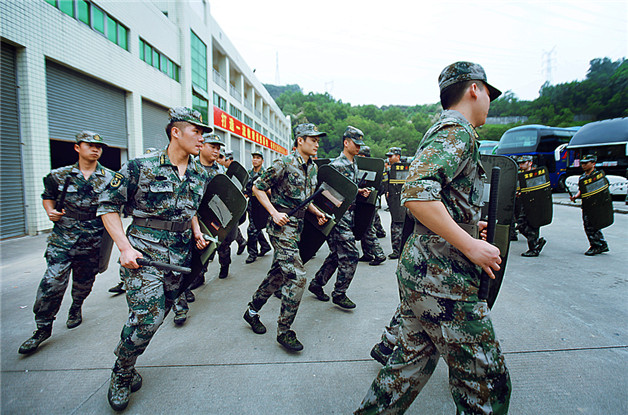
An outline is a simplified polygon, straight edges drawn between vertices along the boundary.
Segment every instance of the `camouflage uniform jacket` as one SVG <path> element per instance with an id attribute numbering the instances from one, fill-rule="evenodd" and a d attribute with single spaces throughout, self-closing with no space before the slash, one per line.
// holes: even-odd
<path id="1" fill-rule="evenodd" d="M 215 161 L 212 165 L 208 166 L 201 163 L 198 157 L 197 156 L 196 161 L 197 163 L 204 168 L 205 172 L 206 171 L 208 175 L 207 183 L 208 182 L 214 177 L 219 174 L 223 174 L 227 171 L 226 170 L 222 165 Z"/>
<path id="2" fill-rule="evenodd" d="M 99 215 L 112 212 L 119 212 L 121 208 L 135 218 L 149 218 L 177 222 L 189 222 L 195 214 L 201 201 L 208 177 L 207 173 L 193 157 L 189 157 L 187 169 L 183 178 L 179 177 L 177 167 L 172 164 L 165 149 L 130 160 L 115 176 L 100 198 L 98 211 Z M 132 246 L 152 259 L 182 265 L 188 261 L 192 234 L 191 227 L 182 232 L 177 232 L 150 228 L 131 224 L 126 231 Z"/>
<path id="3" fill-rule="evenodd" d="M 349 161 L 349 160 L 343 152 L 337 158 L 333 159 L 329 164 L 354 183 L 358 185 L 358 170 L 357 163 Z M 353 225 L 353 209 L 355 206 L 355 200 L 354 200 L 343 216 L 341 220 L 350 227 L 354 226 Z"/>
<path id="4" fill-rule="evenodd" d="M 484 171 L 481 164 L 478 146 L 478 136 L 472 125 L 458 111 L 446 110 L 441 115 L 439 120 L 425 135 L 420 144 L 410 169 L 408 179 L 402 190 L 402 204 L 408 201 L 442 201 L 453 220 L 460 223 L 477 225 L 481 213 Z M 438 235 L 430 234 L 419 234 L 415 232 L 405 244 L 412 249 L 405 249 L 402 264 L 408 272 L 401 283 L 413 289 L 438 297 L 464 301 L 477 294 L 481 270 L 460 252 Z"/>
<path id="5" fill-rule="evenodd" d="M 262 166 L 259 171 L 255 172 L 253 168 L 248 171 L 250 178 L 246 185 L 244 193 L 244 195 L 250 198 L 252 195 L 252 189 L 253 183 L 265 170 Z"/>
<path id="6" fill-rule="evenodd" d="M 254 184 L 259 190 L 266 191 L 271 189 L 270 201 L 277 208 L 290 210 L 296 207 L 302 202 L 314 193 L 317 183 L 317 176 L 318 168 L 311 158 L 306 162 L 296 150 L 290 154 L 279 158 L 258 177 Z M 272 234 L 279 235 L 283 233 L 281 227 L 277 226 L 271 218 L 268 223 L 267 231 Z M 291 221 L 295 218 L 291 217 Z"/>
<path id="7" fill-rule="evenodd" d="M 100 238 L 104 228 L 101 219 L 96 217 L 96 212 L 98 205 L 98 198 L 112 178 L 114 173 L 98 163 L 96 169 L 86 180 L 79 169 L 78 162 L 73 165 L 62 167 L 51 171 L 44 179 L 44 191 L 41 196 L 43 200 L 57 200 L 63 189 L 66 177 L 72 177 L 67 190 L 64 208 L 67 214 L 54 224 L 53 230 L 48 239 L 49 244 L 70 250 L 79 240 L 85 240 L 85 243 L 93 244 L 93 238 Z M 80 220 L 70 217 L 72 213 L 85 214 L 93 214 L 95 219 L 87 220 Z"/>

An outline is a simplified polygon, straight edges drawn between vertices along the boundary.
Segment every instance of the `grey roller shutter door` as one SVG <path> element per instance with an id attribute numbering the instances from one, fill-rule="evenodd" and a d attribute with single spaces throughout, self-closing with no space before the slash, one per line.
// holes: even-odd
<path id="1" fill-rule="evenodd" d="M 48 61 L 46 65 L 49 130 L 49 138 L 65 141 L 74 141 L 76 133 L 82 130 L 90 130 L 102 135 L 106 143 L 110 146 L 122 148 L 127 148 L 127 131 L 126 100 L 125 91 L 55 63 Z"/>
<path id="2" fill-rule="evenodd" d="M 15 48 L 2 42 L 1 47 L 1 58 L 0 71 L 1 75 L 0 98 L 0 184 L 0 238 L 20 236 L 26 233 L 24 196 L 23 189 L 23 178 L 20 137 L 17 87 L 16 66 L 15 60 L 16 52 Z"/>
<path id="3" fill-rule="evenodd" d="M 165 128 L 169 122 L 168 108 L 160 106 L 151 102 L 142 99 L 142 118 L 143 140 L 144 151 L 149 148 L 161 149 L 166 147 L 168 143 L 168 139 L 165 130 Z"/>

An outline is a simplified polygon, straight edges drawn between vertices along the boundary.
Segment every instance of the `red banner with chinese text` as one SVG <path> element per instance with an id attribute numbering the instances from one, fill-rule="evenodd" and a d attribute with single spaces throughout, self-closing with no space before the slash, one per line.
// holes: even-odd
<path id="1" fill-rule="evenodd" d="M 288 151 L 283 147 L 268 138 L 257 131 L 251 128 L 237 119 L 223 111 L 219 108 L 214 106 L 214 125 L 220 128 L 250 140 L 251 141 L 265 147 L 282 154 L 287 155 Z"/>

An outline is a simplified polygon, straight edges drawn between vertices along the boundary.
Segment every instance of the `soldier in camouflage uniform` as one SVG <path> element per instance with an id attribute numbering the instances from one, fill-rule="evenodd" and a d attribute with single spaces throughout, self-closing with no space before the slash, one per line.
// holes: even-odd
<path id="1" fill-rule="evenodd" d="M 141 377 L 135 368 L 137 357 L 143 353 L 174 302 L 182 280 L 182 274 L 150 266 L 140 267 L 136 261 L 140 257 L 181 266 L 190 266 L 194 241 L 197 249 L 205 248 L 208 244 L 204 239 L 195 215 L 202 198 L 207 180 L 207 173 L 192 156 L 199 153 L 203 143 L 202 132 L 211 132 L 211 128 L 203 123 L 199 112 L 188 108 L 178 107 L 170 110 L 170 121 L 166 128 L 169 144 L 167 148 L 129 161 L 114 177 L 100 197 L 98 210 L 109 233 L 120 250 L 120 271 L 125 282 L 129 316 L 122 329 L 120 342 L 115 350 L 117 359 L 113 368 L 108 394 L 109 403 L 114 410 L 122 410 L 128 405 L 130 393 L 141 388 Z M 119 213 L 122 210 L 133 217 L 133 221 L 124 233 Z"/>
<path id="2" fill-rule="evenodd" d="M 228 277 L 229 264 L 231 263 L 231 253 L 230 246 L 234 241 L 238 244 L 237 255 L 241 255 L 246 248 L 247 242 L 243 237 L 238 225 L 234 229 L 222 242 L 218 250 L 219 258 L 222 258 L 221 265 L 226 264 L 225 266 L 222 266 L 219 274 L 219 278 L 223 279 Z M 225 172 L 234 160 L 233 151 L 221 149 L 221 156 L 219 156 L 218 163 L 224 167 Z"/>
<path id="3" fill-rule="evenodd" d="M 245 196 L 249 199 L 248 201 L 247 208 L 249 220 L 247 231 L 247 239 L 248 257 L 245 262 L 249 264 L 254 262 L 258 256 L 263 256 L 272 249 L 271 248 L 261 229 L 257 229 L 252 218 L 252 202 L 251 197 L 255 197 L 252 194 L 252 187 L 255 180 L 264 172 L 263 163 L 263 156 L 261 152 L 251 152 L 253 168 L 248 172 L 250 177 L 245 190 Z M 257 246 L 259 242 L 260 247 L 259 252 Z"/>
<path id="4" fill-rule="evenodd" d="M 379 243 L 375 227 L 376 219 L 379 223 L 381 228 L 381 221 L 379 217 L 379 214 L 376 209 L 375 211 L 371 225 L 365 233 L 361 240 L 361 244 L 363 252 L 363 256 L 359 258 L 359 261 L 369 262 L 369 265 L 374 266 L 381 264 L 387 259 Z M 358 155 L 364 157 L 371 157 L 370 147 L 364 145 L 360 147 Z"/>
<path id="5" fill-rule="evenodd" d="M 327 220 L 326 216 L 311 203 L 301 208 L 290 217 L 286 214 L 298 206 L 314 193 L 317 183 L 317 167 L 311 158 L 317 153 L 320 137 L 327 135 L 318 131 L 314 124 L 299 124 L 295 129 L 295 151 L 288 155 L 278 159 L 256 180 L 252 189 L 253 193 L 270 214 L 267 226 L 267 232 L 274 250 L 273 262 L 267 275 L 254 294 L 243 317 L 255 333 L 262 334 L 267 330 L 261 321 L 258 313 L 273 293 L 281 288 L 281 309 L 278 321 L 277 340 L 282 346 L 291 351 L 303 350 L 303 345 L 299 342 L 294 331 L 289 330 L 296 316 L 306 282 L 305 269 L 300 256 L 298 244 L 303 227 L 303 219 L 306 208 L 315 215 L 322 226 Z M 270 200 L 267 193 L 271 189 Z"/>
<path id="6" fill-rule="evenodd" d="M 392 212 L 391 215 L 391 227 L 390 225 L 392 253 L 387 257 L 391 259 L 398 259 L 400 255 L 403 226 L 403 222 L 395 222 L 392 218 Z M 392 146 L 386 154 L 390 166 L 401 161 L 401 155 L 402 153 L 401 148 Z M 392 186 L 399 186 L 388 183 L 386 195 L 389 202 L 389 193 L 393 191 Z M 389 172 L 390 168 L 386 170 Z M 388 173 L 387 177 L 390 178 Z M 390 207 L 390 201 L 389 204 L 389 209 Z"/>
<path id="7" fill-rule="evenodd" d="M 425 135 L 420 144 L 402 192 L 402 201 L 418 221 L 404 248 L 397 272 L 401 303 L 401 320 L 397 345 L 386 364 L 380 371 L 356 414 L 404 413 L 429 379 L 442 355 L 449 368 L 450 390 L 459 414 L 505 414 L 508 410 L 511 387 L 509 376 L 492 324 L 487 303 L 478 299 L 478 287 L 482 270 L 494 278 L 493 271 L 499 269 L 499 249 L 483 240 L 474 238 L 480 230 L 478 223 L 481 212 L 484 173 L 481 164 L 475 127 L 484 124 L 491 101 L 501 93 L 487 83 L 485 73 L 481 66 L 467 62 L 457 62 L 444 69 L 439 78 L 441 101 L 445 110 L 438 121 Z"/>
<path id="8" fill-rule="evenodd" d="M 590 243 L 590 247 L 584 254 L 588 256 L 594 256 L 609 251 L 608 245 L 600 229 L 597 228 L 592 225 L 588 216 L 583 209 L 582 214 L 585 233 Z M 588 178 L 596 174 L 597 170 L 595 169 L 597 158 L 595 155 L 590 154 L 586 155 L 580 160 L 581 166 L 584 172 L 579 179 L 579 188 L 582 188 L 581 183 Z M 574 201 L 582 195 L 581 190 L 579 190 L 577 194 L 569 198 Z"/>
<path id="9" fill-rule="evenodd" d="M 517 199 L 515 206 L 517 229 L 527 240 L 529 250 L 522 253 L 521 256 L 528 257 L 537 257 L 547 241 L 544 238 L 540 237 L 540 228 L 531 226 L 526 217 L 522 204 Z M 529 155 L 524 155 L 516 157 L 516 160 L 519 166 L 519 172 L 525 172 L 537 167 L 533 165 L 533 158 Z M 520 197 L 520 192 L 517 192 L 517 197 Z"/>
<path id="10" fill-rule="evenodd" d="M 72 304 L 70 308 L 67 323 L 67 328 L 74 328 L 82 323 L 81 306 L 91 291 L 99 265 L 101 241 L 104 229 L 102 222 L 96 215 L 98 197 L 113 176 L 112 172 L 98 163 L 105 144 L 99 135 L 89 131 L 83 131 L 76 136 L 74 148 L 78 155 L 78 160 L 76 164 L 56 169 L 49 173 L 44 179 L 43 205 L 49 218 L 54 224 L 45 254 L 47 269 L 39 285 L 33 310 L 37 327 L 32 337 L 25 341 L 19 349 L 19 353 L 26 354 L 34 352 L 42 342 L 51 336 L 52 326 L 59 309 L 72 272 Z M 56 203 L 64 189 L 67 179 L 68 183 L 65 195 L 64 209 L 57 211 Z"/>
<path id="11" fill-rule="evenodd" d="M 329 296 L 324 292 L 323 288 L 337 269 L 338 273 L 331 300 L 342 308 L 351 309 L 356 307 L 355 303 L 347 297 L 346 292 L 355 274 L 357 267 L 359 255 L 354 234 L 353 235 L 354 204 L 352 204 L 330 233 L 327 239 L 330 251 L 323 264 L 316 274 L 308 288 L 320 301 L 329 301 Z M 354 158 L 364 144 L 362 131 L 349 125 L 343 135 L 343 152 L 329 164 L 353 182 L 357 184 L 359 180 L 357 163 L 355 163 Z M 370 189 L 358 189 L 359 194 L 366 198 L 370 193 Z"/>

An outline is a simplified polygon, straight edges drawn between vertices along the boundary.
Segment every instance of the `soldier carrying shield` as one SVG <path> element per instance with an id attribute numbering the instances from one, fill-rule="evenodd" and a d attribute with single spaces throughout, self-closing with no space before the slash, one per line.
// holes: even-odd
<path id="1" fill-rule="evenodd" d="M 99 195 L 113 177 L 113 172 L 98 163 L 103 151 L 105 144 L 101 136 L 89 131 L 83 131 L 76 135 L 76 143 L 73 148 L 78 154 L 78 163 L 52 170 L 44 179 L 43 206 L 49 218 L 54 224 L 45 253 L 47 268 L 39 286 L 33 308 L 37 328 L 32 337 L 25 341 L 19 349 L 19 354 L 28 354 L 34 352 L 42 342 L 51 336 L 52 324 L 59 309 L 72 272 L 72 302 L 66 324 L 68 328 L 74 328 L 82 323 L 81 306 L 91 291 L 99 266 L 100 252 L 104 229 L 101 219 L 96 216 L 96 208 Z"/>
<path id="2" fill-rule="evenodd" d="M 543 237 L 539 237 L 540 233 L 540 228 L 531 224 L 527 217 L 522 201 L 520 191 L 517 195 L 519 199 L 515 205 L 516 212 L 517 230 L 527 239 L 528 247 L 528 251 L 522 253 L 521 256 L 528 257 L 537 257 L 547 242 Z M 518 164 L 520 173 L 529 172 L 534 169 L 532 156 L 528 155 L 521 155 L 523 156 L 518 156 L 516 160 Z M 551 196 L 551 189 L 550 191 L 550 198 Z"/>

